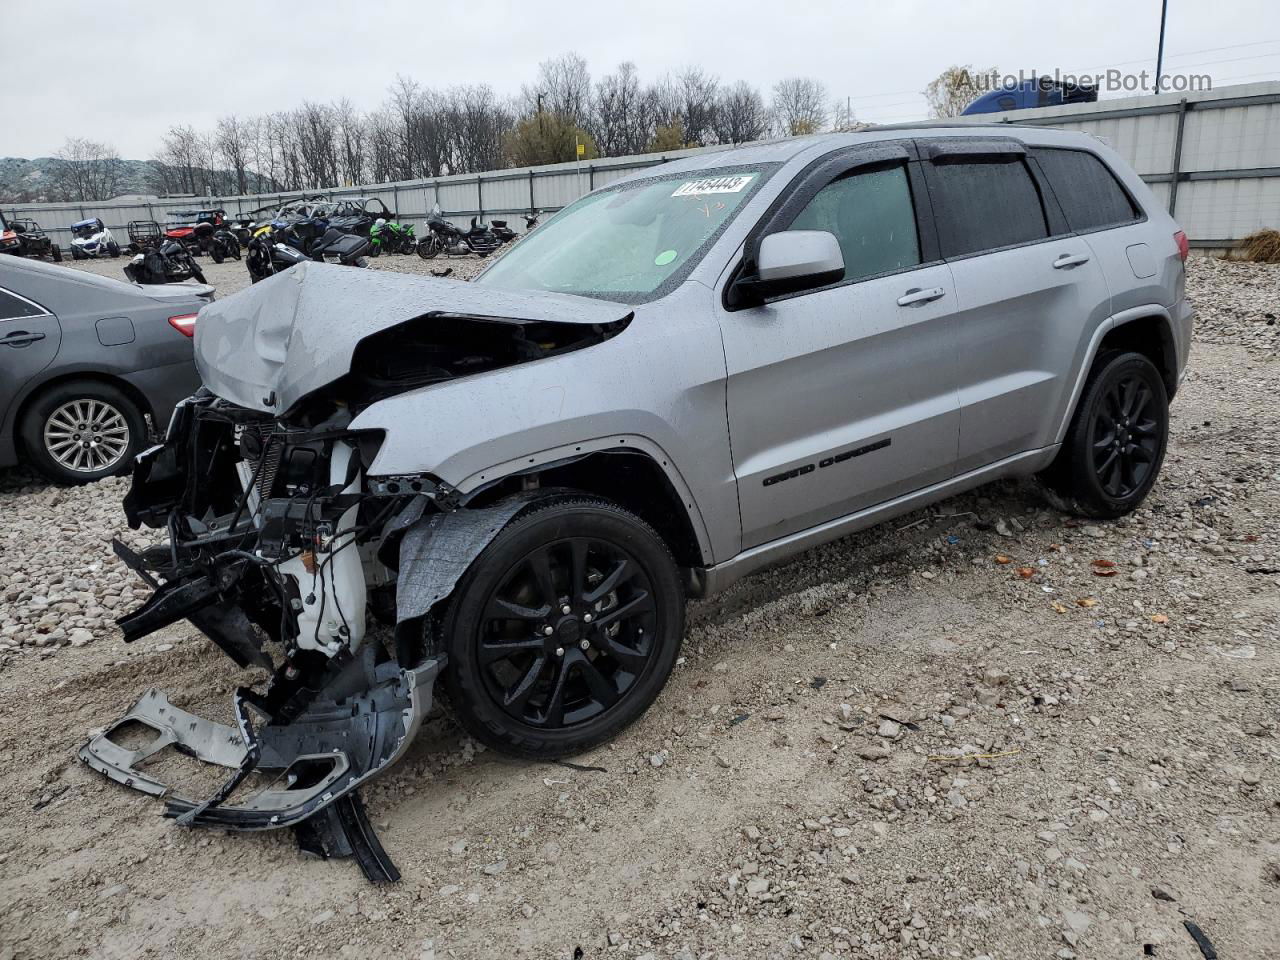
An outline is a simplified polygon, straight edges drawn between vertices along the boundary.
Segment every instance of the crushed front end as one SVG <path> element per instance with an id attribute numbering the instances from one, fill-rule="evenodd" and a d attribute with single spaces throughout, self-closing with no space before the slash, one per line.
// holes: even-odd
<path id="1" fill-rule="evenodd" d="M 394 623 L 395 552 L 402 534 L 424 516 L 450 506 L 448 491 L 423 476 L 398 482 L 366 482 L 365 475 L 382 436 L 350 432 L 341 405 L 322 421 L 298 427 L 204 393 L 185 401 L 175 412 L 163 444 L 140 455 L 125 506 L 130 526 L 163 529 L 167 540 L 139 554 L 117 540 L 116 553 L 155 589 L 147 602 L 118 621 L 127 643 L 187 618 L 241 667 L 259 666 L 271 675 L 262 690 L 240 688 L 234 698 L 236 728 L 207 721 L 177 709 L 160 690 L 149 690 L 123 719 L 84 746 L 80 756 L 90 767 L 125 785 L 167 798 L 166 815 L 185 825 L 254 830 L 297 827 L 304 848 L 330 857 L 354 854 L 372 880 L 394 880 L 398 875 L 374 836 L 354 791 L 395 762 L 410 744 L 431 704 L 433 684 L 444 662 L 425 648 L 421 619 L 403 620 L 394 631 L 368 635 L 369 613 Z M 147 760 L 169 748 L 229 769 L 223 788 L 203 799 L 181 797 L 147 774 Z M 112 739 L 115 730 L 140 724 L 155 732 L 155 739 L 135 751 Z"/>

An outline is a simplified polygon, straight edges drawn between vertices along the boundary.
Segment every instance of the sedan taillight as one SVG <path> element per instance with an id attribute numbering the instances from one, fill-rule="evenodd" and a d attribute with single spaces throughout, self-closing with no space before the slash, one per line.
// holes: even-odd
<path id="1" fill-rule="evenodd" d="M 1189 255 L 1189 243 L 1188 238 L 1184 231 L 1179 230 L 1174 235 L 1174 239 L 1177 246 L 1179 256 L 1182 261 L 1186 261 Z"/>
<path id="2" fill-rule="evenodd" d="M 176 330 L 185 336 L 190 338 L 194 336 L 195 326 L 197 315 L 196 313 L 172 316 L 168 320 L 169 324 Z"/>

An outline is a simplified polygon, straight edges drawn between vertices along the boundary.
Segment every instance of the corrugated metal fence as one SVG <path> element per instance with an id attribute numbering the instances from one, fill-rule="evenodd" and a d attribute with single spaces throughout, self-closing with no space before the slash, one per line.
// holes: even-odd
<path id="1" fill-rule="evenodd" d="M 1212 92 L 1139 97 L 963 118 L 967 121 L 1038 124 L 1078 130 L 1105 138 L 1138 172 L 1181 223 L 1197 247 L 1228 247 L 1259 227 L 1280 227 L 1280 81 L 1221 88 Z M 706 148 L 456 176 L 306 192 L 333 198 L 356 196 L 377 197 L 406 220 L 422 218 L 435 204 L 462 226 L 471 218 L 513 217 L 531 211 L 554 211 L 594 188 L 675 157 L 726 148 Z M 124 199 L 97 203 L 20 204 L 4 208 L 7 215 L 34 219 L 64 246 L 70 242 L 69 224 L 88 217 L 99 216 L 123 239 L 126 222 L 137 219 L 164 221 L 168 212 L 200 206 L 222 207 L 232 214 L 251 211 L 296 193 L 210 198 Z"/>

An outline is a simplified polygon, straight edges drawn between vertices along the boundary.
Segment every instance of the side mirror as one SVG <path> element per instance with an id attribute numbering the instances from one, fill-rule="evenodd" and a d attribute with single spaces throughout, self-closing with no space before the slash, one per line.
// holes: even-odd
<path id="1" fill-rule="evenodd" d="M 769 298 L 824 286 L 840 281 L 844 277 L 845 267 L 839 243 L 834 235 L 825 231 L 789 230 L 766 235 L 760 243 L 756 259 L 755 274 L 740 277 L 733 286 L 733 306 L 757 305 Z"/>

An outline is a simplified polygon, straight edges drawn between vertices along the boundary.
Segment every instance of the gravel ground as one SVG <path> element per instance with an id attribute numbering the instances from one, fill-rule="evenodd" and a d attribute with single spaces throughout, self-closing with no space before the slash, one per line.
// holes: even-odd
<path id="1" fill-rule="evenodd" d="M 185 831 L 160 818 L 160 803 L 94 777 L 73 758 L 89 731 L 112 720 L 154 682 L 183 706 L 226 716 L 230 692 L 245 677 L 187 627 L 124 646 L 109 619 L 144 594 L 110 555 L 109 537 L 122 531 L 119 479 L 74 489 L 48 487 L 17 471 L 0 476 L 0 556 L 11 573 L 0 588 L 0 757 L 10 772 L 0 806 L 0 958 L 102 957 L 693 958 L 782 957 L 1201 958 L 1189 922 L 1231 960 L 1280 957 L 1280 636 L 1280 412 L 1276 329 L 1280 268 L 1193 260 L 1189 285 L 1200 312 L 1191 373 L 1174 407 L 1173 438 L 1161 480 L 1140 512 L 1113 524 L 1079 524 L 1047 508 L 1027 483 L 1002 483 L 886 524 L 744 581 L 715 601 L 692 605 L 684 658 L 656 705 L 615 743 L 565 765 L 513 762 L 482 751 L 443 714 L 432 720 L 406 761 L 363 793 L 404 881 L 386 890 L 367 885 L 353 865 L 305 859 L 288 838 Z M 209 272 L 222 293 L 244 272 L 226 264 Z M 416 258 L 383 259 L 376 266 L 421 267 Z"/>

